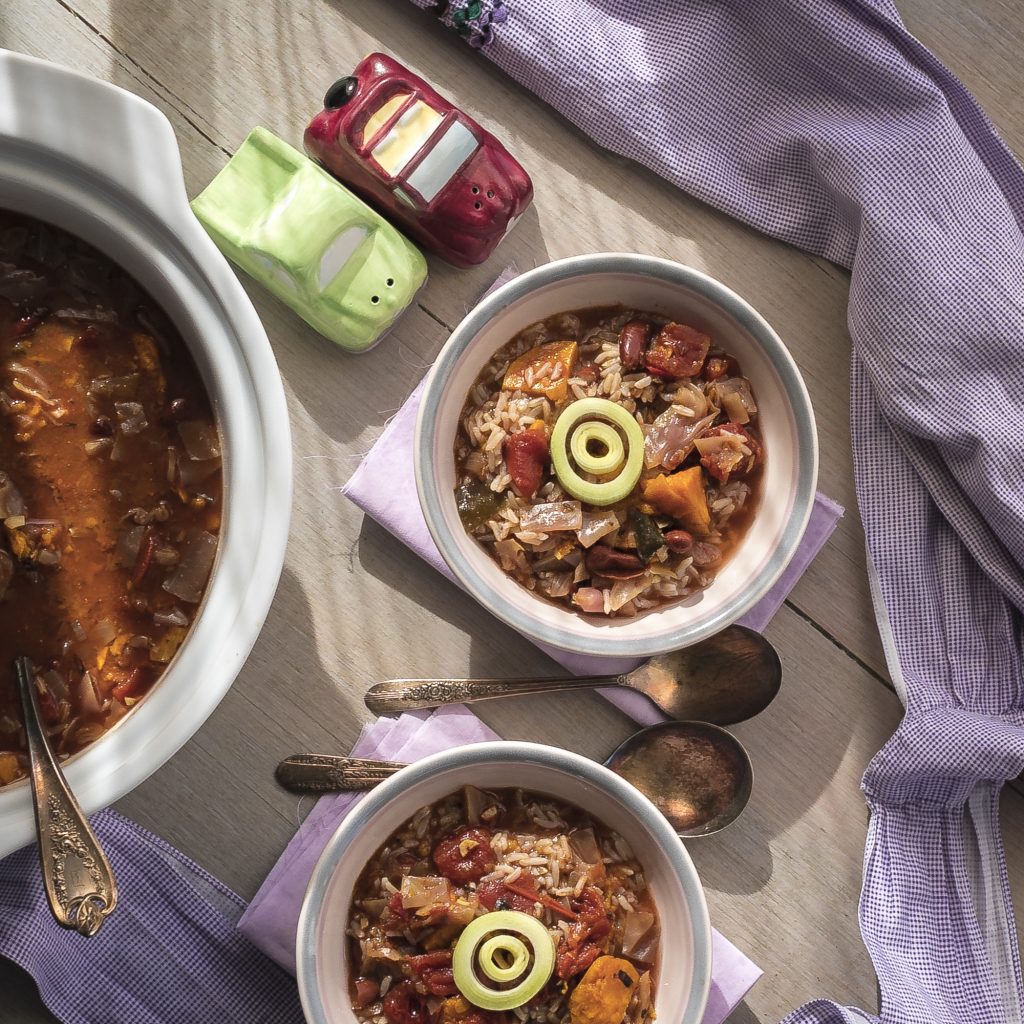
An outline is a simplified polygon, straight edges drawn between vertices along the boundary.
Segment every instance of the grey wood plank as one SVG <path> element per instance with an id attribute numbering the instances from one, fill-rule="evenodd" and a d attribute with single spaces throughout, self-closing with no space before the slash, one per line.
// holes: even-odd
<path id="1" fill-rule="evenodd" d="M 498 674 L 512 660 L 526 672 L 549 673 L 551 662 L 362 518 L 337 490 L 442 344 L 446 329 L 507 261 L 525 268 L 554 256 L 600 248 L 635 248 L 693 261 L 746 294 L 776 325 L 804 368 L 819 417 L 824 464 L 822 486 L 850 509 L 842 528 L 769 629 L 787 668 L 783 693 L 767 714 L 737 730 L 754 756 L 758 782 L 749 811 L 733 829 L 690 850 L 704 879 L 715 924 L 767 970 L 735 1021 L 773 1020 L 800 1001 L 822 994 L 872 1008 L 875 986 L 854 918 L 867 813 L 856 786 L 864 765 L 899 720 L 897 702 L 870 673 L 884 673 L 863 577 L 862 543 L 853 506 L 846 405 L 845 275 L 722 218 L 629 164 L 602 153 L 406 3 L 202 4 L 195 0 L 157 10 L 140 0 L 12 1 L 0 8 L 0 40 L 12 47 L 73 65 L 141 93 L 168 113 L 179 139 L 190 193 L 207 182 L 256 119 L 296 142 L 326 83 L 373 47 L 390 49 L 503 134 L 538 179 L 538 205 L 488 267 L 464 276 L 436 264 L 421 303 L 377 351 L 357 359 L 344 357 L 257 288 L 249 287 L 278 355 L 289 396 L 296 453 L 296 516 L 284 578 L 265 630 L 238 682 L 214 716 L 174 760 L 119 805 L 248 897 L 292 834 L 304 806 L 271 785 L 273 764 L 294 749 L 345 750 L 367 718 L 359 694 L 377 678 L 403 674 Z M 551 741 L 599 758 L 631 730 L 630 722 L 594 695 L 552 695 L 543 699 L 481 707 L 481 713 L 502 735 Z M 1009 57 L 1021 34 L 1003 4 L 977 6 L 965 40 L 947 0 L 932 13 L 922 0 L 910 10 L 950 61 L 974 61 L 990 45 L 995 56 L 974 85 L 989 89 L 997 121 L 1019 114 Z M 1003 812 L 1014 892 L 1024 891 L 1024 800 L 1008 792 Z M 6 1020 L 49 1020 L 18 972 L 0 963 Z M 864 669 L 819 630 L 825 630 L 868 667 Z"/>

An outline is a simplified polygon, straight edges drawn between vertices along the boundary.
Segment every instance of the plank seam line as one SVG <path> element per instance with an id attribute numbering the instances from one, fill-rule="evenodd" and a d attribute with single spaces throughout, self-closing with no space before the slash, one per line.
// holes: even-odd
<path id="1" fill-rule="evenodd" d="M 205 140 L 229 157 L 232 155 L 230 151 L 213 139 L 186 111 L 190 111 L 196 118 L 200 116 L 194 108 L 150 72 L 140 63 L 119 47 L 96 26 L 64 0 L 56 0 L 57 4 L 64 9 L 83 24 L 125 61 L 144 76 L 160 91 L 170 98 L 182 118 Z"/>
<path id="2" fill-rule="evenodd" d="M 454 331 L 454 327 L 433 312 L 426 306 L 421 303 L 417 303 L 417 307 L 429 317 L 441 326 L 445 328 L 450 334 Z"/>
<path id="3" fill-rule="evenodd" d="M 854 662 L 868 674 L 888 689 L 895 694 L 895 689 L 890 681 L 829 632 L 789 599 L 785 599 L 784 605 L 790 609 Z"/>

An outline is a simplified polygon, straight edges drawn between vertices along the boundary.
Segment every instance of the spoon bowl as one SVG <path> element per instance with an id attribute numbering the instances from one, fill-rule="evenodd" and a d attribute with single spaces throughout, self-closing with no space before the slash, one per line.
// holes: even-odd
<path id="1" fill-rule="evenodd" d="M 643 729 L 626 739 L 605 761 L 605 765 L 631 783 L 654 803 L 682 838 L 696 838 L 717 833 L 735 821 L 747 804 L 752 790 L 753 770 L 747 751 L 731 733 L 715 725 L 703 722 L 665 722 Z"/>

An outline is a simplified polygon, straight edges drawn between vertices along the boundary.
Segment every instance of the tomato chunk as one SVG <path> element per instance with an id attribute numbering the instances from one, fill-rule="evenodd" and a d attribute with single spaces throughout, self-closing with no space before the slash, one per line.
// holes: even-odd
<path id="1" fill-rule="evenodd" d="M 589 941 L 573 946 L 564 943 L 556 958 L 556 973 L 560 979 L 566 980 L 583 972 L 589 968 L 602 952 L 600 944 L 595 941 Z"/>
<path id="2" fill-rule="evenodd" d="M 536 900 L 535 896 L 528 895 L 529 882 L 522 887 L 523 891 L 518 892 L 510 890 L 502 880 L 491 880 L 480 884 L 477 889 L 477 895 L 481 904 L 490 910 L 513 910 L 532 914 Z M 518 880 L 525 883 L 525 877 Z"/>
<path id="3" fill-rule="evenodd" d="M 383 1006 L 384 1014 L 392 1024 L 429 1024 L 430 1016 L 424 999 L 416 990 L 411 982 L 402 982 L 389 989 L 383 1000 Z"/>
<path id="4" fill-rule="evenodd" d="M 462 883 L 478 881 L 495 867 L 497 858 L 490 844 L 492 834 L 490 830 L 480 827 L 473 827 L 458 830 L 440 840 L 433 850 L 432 859 L 440 874 L 453 882 Z"/>
<path id="5" fill-rule="evenodd" d="M 440 996 L 451 996 L 459 993 L 454 981 L 452 962 L 452 954 L 450 950 L 438 950 L 433 952 L 408 958 L 408 963 L 413 972 L 418 976 L 431 995 Z"/>
<path id="6" fill-rule="evenodd" d="M 751 454 L 747 455 L 736 448 L 726 447 L 705 453 L 700 458 L 701 464 L 713 478 L 725 484 L 732 476 L 743 477 L 754 469 L 761 457 L 762 451 L 761 443 L 739 423 L 729 422 L 723 425 L 710 428 L 701 437 L 708 438 L 731 435 L 741 438 Z"/>
<path id="7" fill-rule="evenodd" d="M 652 342 L 646 354 L 645 365 L 649 373 L 663 378 L 674 379 L 692 377 L 700 372 L 710 348 L 710 337 L 685 324 L 670 323 L 664 326 Z"/>
<path id="8" fill-rule="evenodd" d="M 605 908 L 603 895 L 597 887 L 590 886 L 569 901 L 577 918 L 560 944 L 556 959 L 556 972 L 561 979 L 565 980 L 586 970 L 602 952 L 604 941 L 611 932 L 611 920 Z"/>

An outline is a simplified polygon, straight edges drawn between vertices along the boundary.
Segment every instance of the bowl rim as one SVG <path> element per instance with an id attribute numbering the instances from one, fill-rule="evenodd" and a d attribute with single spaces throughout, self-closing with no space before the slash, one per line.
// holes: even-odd
<path id="1" fill-rule="evenodd" d="M 818 471 L 818 441 L 814 414 L 807 388 L 793 357 L 767 320 L 736 292 L 702 271 L 662 257 L 620 252 L 604 252 L 563 258 L 526 271 L 485 296 L 454 329 L 425 379 L 414 435 L 414 471 L 419 503 L 431 537 L 455 578 L 482 606 L 511 627 L 537 641 L 565 651 L 601 657 L 645 657 L 668 652 L 699 642 L 736 621 L 768 592 L 788 566 L 804 534 L 813 507 Z M 488 580 L 474 571 L 446 527 L 441 504 L 442 498 L 433 455 L 435 425 L 449 376 L 471 342 L 497 313 L 539 288 L 578 277 L 604 274 L 647 276 L 699 291 L 730 315 L 757 340 L 780 378 L 794 417 L 798 466 L 793 511 L 769 560 L 752 585 L 699 626 L 683 625 L 651 637 L 628 638 L 595 628 L 588 633 L 589 639 L 564 632 L 558 625 L 512 606 Z"/>
<path id="2" fill-rule="evenodd" d="M 295 951 L 296 975 L 302 1007 L 309 1024 L 332 1024 L 320 997 L 317 975 L 316 927 L 332 879 L 352 841 L 405 789 L 430 778 L 439 770 L 466 769 L 482 763 L 510 761 L 523 762 L 581 777 L 626 806 L 644 825 L 663 851 L 681 888 L 693 930 L 694 945 L 693 974 L 690 992 L 683 1014 L 674 1024 L 701 1024 L 710 992 L 712 959 L 712 931 L 703 886 L 684 844 L 655 805 L 631 784 L 601 764 L 576 753 L 540 743 L 498 740 L 464 745 L 430 755 L 411 764 L 384 781 L 357 803 L 337 828 L 318 859 L 305 892 L 298 922 Z"/>

